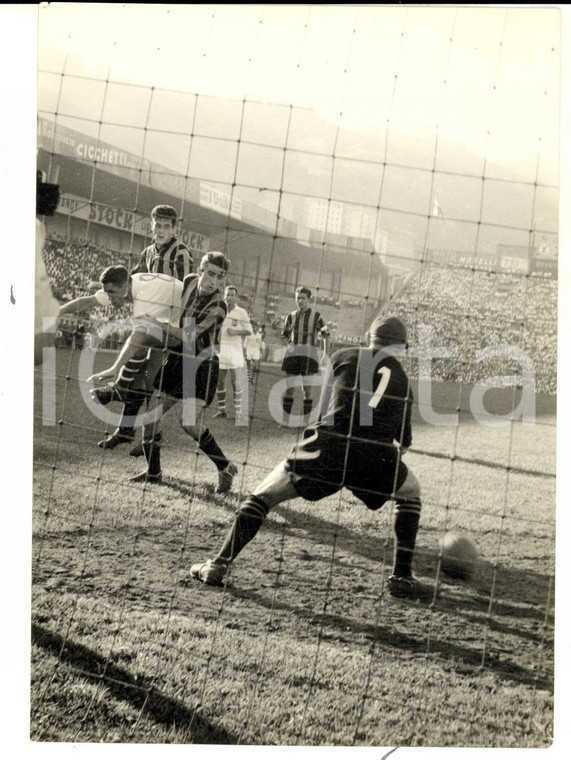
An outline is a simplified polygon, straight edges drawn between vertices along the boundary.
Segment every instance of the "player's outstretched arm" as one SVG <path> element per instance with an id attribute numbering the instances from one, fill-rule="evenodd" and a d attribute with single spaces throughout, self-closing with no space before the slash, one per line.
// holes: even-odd
<path id="1" fill-rule="evenodd" d="M 89 311 L 100 304 L 94 296 L 84 296 L 73 300 L 61 306 L 58 313 L 58 318 L 66 314 L 82 312 L 83 311 Z"/>

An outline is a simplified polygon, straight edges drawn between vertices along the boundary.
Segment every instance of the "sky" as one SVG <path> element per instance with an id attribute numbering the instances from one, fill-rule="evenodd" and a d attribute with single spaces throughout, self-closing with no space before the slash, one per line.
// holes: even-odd
<path id="1" fill-rule="evenodd" d="M 437 129 L 439 135 L 459 141 L 493 161 L 534 161 L 540 146 L 552 178 L 556 178 L 559 117 L 560 57 L 560 11 L 555 7 L 410 6 L 306 5 L 158 5 L 75 3 L 50 3 L 39 7 L 38 64 L 40 71 L 134 84 L 221 97 L 290 104 L 313 109 L 333 122 L 356 131 L 386 126 L 411 133 Z M 43 77 L 39 104 L 52 88 L 51 105 L 57 101 L 58 76 Z"/>

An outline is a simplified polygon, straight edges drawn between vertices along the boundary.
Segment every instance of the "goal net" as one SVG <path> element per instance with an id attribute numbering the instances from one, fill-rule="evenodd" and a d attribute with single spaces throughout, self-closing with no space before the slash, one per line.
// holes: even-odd
<path id="1" fill-rule="evenodd" d="M 227 494 L 216 493 L 217 470 L 171 411 L 162 422 L 162 483 L 129 481 L 146 463 L 131 452 L 142 437 L 139 423 L 127 445 L 99 447 L 120 421 L 121 406 L 90 404 L 90 375 L 111 366 L 134 327 L 132 304 L 90 307 L 47 322 L 48 341 L 34 370 L 32 597 L 33 632 L 31 737 L 34 741 L 359 746 L 547 747 L 552 742 L 555 537 L 555 407 L 557 375 L 560 11 L 545 7 L 50 5 L 39 8 L 37 161 L 43 183 L 59 187 L 58 207 L 41 221 L 45 238 L 41 257 L 57 304 L 92 295 L 105 268 L 120 265 L 132 271 L 153 239 L 151 209 L 164 203 L 177 210 L 176 237 L 190 252 L 195 273 L 207 251 L 222 251 L 231 262 L 227 278 L 262 345 L 244 349 L 244 383 L 237 388 L 233 376 L 215 396 L 200 422 L 239 469 Z M 215 554 L 240 504 L 301 439 L 305 424 L 316 420 L 324 370 L 337 350 L 366 345 L 367 328 L 377 315 L 397 316 L 408 328 L 408 346 L 401 359 L 414 391 L 412 448 L 404 456 L 421 484 L 422 509 L 413 570 L 441 590 L 430 605 L 392 599 L 384 588 L 393 557 L 393 500 L 373 514 L 346 489 L 315 503 L 296 498 L 272 509 L 258 535 L 237 560 L 225 585 L 217 590 L 185 580 L 191 564 Z M 284 331 L 302 285 L 326 327 L 321 366 L 308 389 L 295 384 L 289 420 L 282 420 Z M 479 559 L 468 581 L 443 573 L 441 541 L 448 532 L 471 539 Z"/>

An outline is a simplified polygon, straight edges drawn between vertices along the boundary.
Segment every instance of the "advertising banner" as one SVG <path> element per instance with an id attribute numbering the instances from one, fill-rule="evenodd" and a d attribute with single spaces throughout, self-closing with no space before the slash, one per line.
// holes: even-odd
<path id="1" fill-rule="evenodd" d="M 62 194 L 57 212 L 87 221 L 145 237 L 151 237 L 151 221 L 149 215 L 136 214 L 131 211 L 95 202 L 90 202 L 86 199 L 70 194 Z M 179 240 L 193 250 L 206 252 L 208 237 L 181 227 L 177 236 Z"/>
<path id="2" fill-rule="evenodd" d="M 241 200 L 235 196 L 221 191 L 214 187 L 203 182 L 200 182 L 200 206 L 211 209 L 220 213 L 225 214 L 237 219 L 242 219 L 242 211 Z"/>

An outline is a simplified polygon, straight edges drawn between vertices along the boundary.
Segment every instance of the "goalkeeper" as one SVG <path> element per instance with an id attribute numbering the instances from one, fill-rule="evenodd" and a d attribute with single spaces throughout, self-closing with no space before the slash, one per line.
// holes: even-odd
<path id="1" fill-rule="evenodd" d="M 302 440 L 296 443 L 290 453 L 266 478 L 241 505 L 231 528 L 214 558 L 193 565 L 190 570 L 191 577 L 206 584 L 221 586 L 229 566 L 256 535 L 271 508 L 286 500 L 301 497 L 309 501 L 316 501 L 331 495 L 346 487 L 371 510 L 378 510 L 389 500 L 395 500 L 395 548 L 393 570 L 388 580 L 388 589 L 391 596 L 409 598 L 433 598 L 434 587 L 415 578 L 411 572 L 421 509 L 420 487 L 417 478 L 402 460 L 402 455 L 411 443 L 411 410 L 412 394 L 408 377 L 395 354 L 406 345 L 406 330 L 400 320 L 378 318 L 372 324 L 369 333 L 369 347 L 340 349 L 332 356 L 330 368 L 321 395 L 318 421 L 305 428 Z"/>

